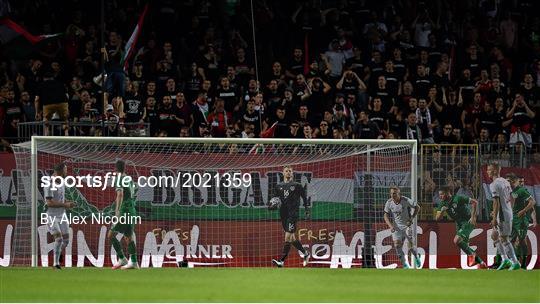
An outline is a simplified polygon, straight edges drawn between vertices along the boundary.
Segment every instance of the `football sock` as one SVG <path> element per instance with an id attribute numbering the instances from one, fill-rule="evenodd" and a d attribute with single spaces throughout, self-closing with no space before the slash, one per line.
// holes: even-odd
<path id="1" fill-rule="evenodd" d="M 122 247 L 120 243 L 116 237 L 112 237 L 112 239 L 111 241 L 114 248 L 116 252 L 118 259 L 124 259 L 125 257 L 123 253 Z"/>
<path id="2" fill-rule="evenodd" d="M 519 243 L 516 245 L 513 244 L 515 255 L 516 253 L 516 257 L 521 263 L 522 255 L 522 245 L 523 244 Z"/>
<path id="3" fill-rule="evenodd" d="M 496 246 L 498 251 L 500 255 L 502 260 L 500 261 L 508 259 L 506 252 L 503 245 L 501 241 L 500 240 L 496 242 Z"/>
<path id="4" fill-rule="evenodd" d="M 128 245 L 128 252 L 130 256 L 131 262 L 133 263 L 137 263 L 137 259 L 136 248 L 135 241 L 133 240 L 131 240 Z"/>
<path id="5" fill-rule="evenodd" d="M 417 253 L 417 248 L 415 247 L 411 247 L 410 251 L 412 252 L 415 257 L 419 258 L 418 251 Z"/>
<path id="6" fill-rule="evenodd" d="M 522 265 L 526 265 L 528 250 L 528 246 L 526 242 L 521 245 L 521 257 L 520 262 Z"/>
<path id="7" fill-rule="evenodd" d="M 457 243 L 458 247 L 462 249 L 467 255 L 471 255 L 475 252 L 468 246 L 468 244 L 464 241 L 463 240 Z"/>
<path id="8" fill-rule="evenodd" d="M 62 242 L 62 250 L 66 248 L 69 243 L 69 238 L 64 238 Z"/>
<path id="9" fill-rule="evenodd" d="M 506 249 L 506 254 L 508 258 L 509 259 L 511 260 L 513 264 L 518 263 L 514 250 L 514 248 L 511 243 L 510 241 L 506 240 L 503 244 L 505 251 Z"/>
<path id="10" fill-rule="evenodd" d="M 498 253 L 497 253 L 494 260 L 494 265 L 500 265 L 501 261 L 502 263 L 502 258 L 500 254 Z"/>
<path id="11" fill-rule="evenodd" d="M 292 245 L 301 252 L 302 252 L 303 255 L 306 255 L 306 251 L 304 247 L 302 245 L 298 240 L 296 240 L 292 242 Z"/>
<path id="12" fill-rule="evenodd" d="M 54 249 L 54 265 L 59 265 L 60 263 L 60 257 L 62 249 L 62 237 L 57 237 L 59 238 L 55 238 Z"/>
<path id="13" fill-rule="evenodd" d="M 281 259 L 280 257 L 280 261 L 284 262 L 287 257 L 291 247 L 291 243 L 289 242 L 285 242 L 283 248 L 283 253 Z"/>
<path id="14" fill-rule="evenodd" d="M 405 259 L 402 245 L 400 245 L 395 247 L 395 250 L 402 265 L 405 265 L 406 263 Z"/>

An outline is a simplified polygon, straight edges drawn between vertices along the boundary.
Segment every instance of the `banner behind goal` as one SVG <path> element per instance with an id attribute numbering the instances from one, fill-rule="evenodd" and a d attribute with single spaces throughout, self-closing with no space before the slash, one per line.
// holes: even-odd
<path id="1" fill-rule="evenodd" d="M 312 255 L 308 267 L 363 267 L 396 268 L 398 259 L 391 247 L 391 234 L 383 219 L 384 204 L 389 197 L 389 186 L 398 185 L 404 195 L 416 201 L 416 141 L 402 141 L 244 139 L 40 137 L 33 137 L 32 141 L 14 146 L 20 178 L 17 182 L 17 219 L 12 252 L 14 265 L 51 266 L 53 241 L 40 217 L 44 209 L 42 176 L 51 176 L 54 165 L 64 161 L 67 165 L 69 176 L 100 176 L 103 181 L 115 171 L 114 164 L 119 158 L 126 161 L 126 172 L 136 182 L 145 182 L 151 185 L 139 185 L 136 208 L 142 222 L 135 227 L 139 263 L 141 267 L 177 267 L 178 261 L 186 261 L 189 266 L 271 266 L 271 260 L 280 256 L 284 240 L 284 233 L 278 211 L 268 210 L 270 195 L 283 178 L 283 165 L 292 165 L 295 180 L 305 188 L 311 206 L 311 217 L 305 220 L 302 206 L 296 236 Z M 64 267 L 109 266 L 116 261 L 116 255 L 106 235 L 111 226 L 96 221 L 114 214 L 115 190 L 109 181 L 106 189 L 87 186 L 83 179 L 83 187 L 66 187 L 66 199 L 75 201 L 75 206 L 68 214 L 86 219 L 86 223 L 70 225 L 70 241 L 63 260 Z M 292 249 L 285 267 L 301 267 L 301 260 L 296 249 Z"/>

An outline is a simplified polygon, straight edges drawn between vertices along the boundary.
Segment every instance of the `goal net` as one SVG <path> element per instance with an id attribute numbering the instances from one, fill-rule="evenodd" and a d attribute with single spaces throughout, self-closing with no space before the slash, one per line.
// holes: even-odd
<path id="1" fill-rule="evenodd" d="M 178 267 L 179 262 L 190 267 L 226 266 L 249 267 L 270 267 L 272 259 L 280 257 L 285 239 L 279 210 L 268 210 L 269 200 L 277 185 L 283 181 L 283 165 L 292 165 L 295 180 L 306 191 L 311 213 L 308 219 L 304 217 L 305 209 L 301 203 L 295 236 L 312 255 L 308 267 L 352 268 L 357 267 L 395 268 L 400 264 L 392 246 L 391 233 L 383 219 L 384 204 L 389 197 L 389 186 L 398 185 L 403 195 L 416 200 L 416 141 L 318 140 L 274 139 L 115 138 L 61 137 L 33 137 L 32 141 L 14 146 L 19 179 L 15 183 L 17 187 L 17 212 L 12 255 L 12 265 L 52 266 L 53 239 L 40 215 L 45 211 L 43 192 L 43 177 L 51 176 L 54 165 L 64 161 L 68 168 L 65 199 L 74 201 L 75 207 L 66 212 L 70 217 L 70 241 L 63 255 L 62 264 L 66 267 L 108 267 L 117 261 L 116 253 L 106 235 L 112 226 L 105 221 L 114 215 L 116 193 L 111 178 L 117 159 L 126 161 L 126 172 L 138 186 L 136 208 L 139 224 L 134 217 L 138 260 L 141 267 Z M 302 263 L 300 253 L 292 247 L 285 267 L 300 267 Z M 94 177 L 100 177 L 103 185 L 98 186 Z M 416 222 L 412 226 L 416 243 Z"/>

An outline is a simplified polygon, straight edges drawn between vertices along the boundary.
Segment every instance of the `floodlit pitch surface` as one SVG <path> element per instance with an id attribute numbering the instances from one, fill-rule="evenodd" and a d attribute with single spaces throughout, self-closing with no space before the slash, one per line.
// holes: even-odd
<path id="1" fill-rule="evenodd" d="M 197 269 L 179 268 L 145 269 L 128 271 L 91 268 L 78 269 L 74 268 L 58 271 L 48 268 L 1 268 L 0 273 L 0 302 L 173 302 L 357 302 L 540 302 L 540 270 L 529 271 L 455 270 L 387 270 L 365 269 L 317 269 L 223 268 L 219 269 L 201 268 Z"/>

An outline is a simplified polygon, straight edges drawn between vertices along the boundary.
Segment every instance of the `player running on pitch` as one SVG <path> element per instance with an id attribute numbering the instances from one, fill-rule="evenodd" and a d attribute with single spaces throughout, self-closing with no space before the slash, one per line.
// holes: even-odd
<path id="1" fill-rule="evenodd" d="M 480 265 L 477 267 L 483 269 L 487 267 L 483 260 L 469 247 L 469 237 L 471 233 L 476 225 L 476 221 L 478 201 L 469 197 L 457 195 L 451 195 L 451 190 L 447 187 L 443 187 L 439 192 L 440 203 L 437 208 L 436 219 L 437 221 L 441 219 L 442 215 L 446 212 L 452 220 L 454 220 L 456 224 L 456 234 L 454 238 L 454 243 L 468 255 L 468 266 Z"/>
<path id="2" fill-rule="evenodd" d="M 51 186 L 44 188 L 44 194 L 46 205 L 46 213 L 48 217 L 48 225 L 47 223 L 48 230 L 55 239 L 53 252 L 54 254 L 54 258 L 53 267 L 57 269 L 61 269 L 60 262 L 60 257 L 62 252 L 67 246 L 69 242 L 69 226 L 65 215 L 66 209 L 74 208 L 74 202 L 65 200 L 65 185 L 56 185 L 51 183 Z M 67 174 L 67 165 L 63 162 L 56 165 L 54 168 L 53 178 L 55 176 L 65 178 Z"/>
<path id="3" fill-rule="evenodd" d="M 520 268 L 520 264 L 515 255 L 514 249 L 509 239 L 512 233 L 512 217 L 513 219 L 512 205 L 513 199 L 511 193 L 513 192 L 509 182 L 500 176 L 500 165 L 495 162 L 488 165 L 487 171 L 488 175 L 493 181 L 490 185 L 490 189 L 493 199 L 493 206 L 492 219 L 491 223 L 492 227 L 498 229 L 493 229 L 492 238 L 497 248 L 503 259 L 500 265 L 497 269 L 502 270 L 508 268 L 511 270 L 516 270 Z"/>
<path id="4" fill-rule="evenodd" d="M 299 218 L 300 197 L 302 199 L 305 210 L 305 215 L 306 219 L 309 218 L 310 212 L 309 208 L 310 206 L 306 194 L 305 188 L 299 183 L 293 181 L 293 171 L 292 167 L 287 165 L 283 167 L 283 173 L 284 181 L 277 184 L 271 199 L 270 202 L 269 209 L 272 210 L 279 208 L 280 218 L 282 222 L 282 226 L 285 232 L 285 242 L 283 248 L 283 253 L 280 259 L 272 259 L 272 264 L 278 267 L 283 267 L 289 252 L 292 245 L 302 253 L 303 259 L 303 267 L 307 266 L 311 254 L 303 247 L 299 240 L 296 239 L 295 234 L 297 228 L 296 224 Z"/>
<path id="5" fill-rule="evenodd" d="M 406 260 L 403 250 L 403 242 L 405 238 L 408 240 L 410 249 L 414 256 L 416 268 L 420 268 L 421 264 L 420 257 L 413 242 L 411 225 L 418 212 L 419 208 L 415 202 L 409 198 L 402 196 L 400 190 L 397 186 L 390 187 L 391 198 L 387 200 L 384 209 L 384 219 L 390 230 L 391 228 L 393 244 L 397 254 L 402 264 L 403 268 L 408 269 L 411 267 Z M 392 220 L 391 222 L 389 215 L 392 214 Z M 411 209 L 413 209 L 413 213 L 411 214 Z"/>
<path id="6" fill-rule="evenodd" d="M 521 265 L 525 268 L 527 259 L 528 249 L 526 240 L 529 223 L 529 214 L 531 210 L 534 210 L 535 200 L 525 187 L 521 186 L 520 178 L 513 174 L 508 174 L 507 179 L 513 188 L 512 195 L 514 199 L 513 214 L 513 223 L 511 239 L 514 245 Z"/>
<path id="7" fill-rule="evenodd" d="M 118 262 L 111 269 L 137 269 L 138 267 L 135 240 L 133 239 L 134 235 L 134 224 L 124 224 L 118 223 L 113 226 L 109 232 L 109 238 L 117 254 Z M 115 165 L 118 176 L 116 182 L 116 199 L 115 216 L 136 216 L 135 203 L 137 192 L 137 188 L 129 176 L 125 175 L 125 162 L 122 160 L 118 160 Z M 117 238 L 118 233 L 122 234 L 124 239 L 128 244 L 129 262 L 126 258 L 123 252 L 121 243 Z M 122 182 L 123 179 L 128 179 L 129 183 Z"/>

